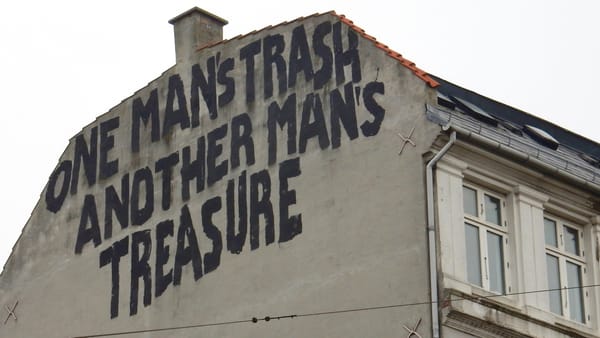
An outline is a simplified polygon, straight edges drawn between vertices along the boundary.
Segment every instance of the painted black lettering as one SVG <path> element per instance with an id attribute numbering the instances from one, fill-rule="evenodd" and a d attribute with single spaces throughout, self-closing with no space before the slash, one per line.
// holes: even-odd
<path id="1" fill-rule="evenodd" d="M 263 215 L 265 222 L 265 238 L 266 246 L 274 242 L 274 223 L 273 208 L 270 200 L 271 190 L 271 180 L 268 171 L 263 170 L 250 176 L 250 240 L 251 250 L 256 250 L 259 246 L 259 237 L 260 231 L 259 220 L 259 216 Z"/>
<path id="2" fill-rule="evenodd" d="M 245 60 L 246 72 L 245 80 L 246 96 L 246 102 L 249 103 L 255 101 L 255 62 L 254 57 L 261 52 L 261 41 L 257 40 L 245 46 L 240 49 L 240 60 Z"/>
<path id="3" fill-rule="evenodd" d="M 50 212 L 57 213 L 61 208 L 66 198 L 69 189 L 69 185 L 71 180 L 72 163 L 69 159 L 61 162 L 53 172 L 50 177 L 47 186 L 45 195 L 46 207 Z M 56 193 L 57 183 L 62 175 L 62 182 L 58 196 Z"/>
<path id="4" fill-rule="evenodd" d="M 111 246 L 101 252 L 99 256 L 99 267 L 101 268 L 110 263 L 111 265 L 111 296 L 110 313 L 111 319 L 117 317 L 119 313 L 120 269 L 120 259 L 129 253 L 129 236 L 126 237 L 116 242 Z"/>
<path id="5" fill-rule="evenodd" d="M 281 108 L 276 102 L 271 103 L 268 109 L 268 119 L 267 123 L 268 127 L 268 161 L 269 165 L 275 164 L 277 157 L 277 133 L 276 125 L 278 125 L 282 130 L 287 123 L 287 154 L 294 154 L 296 151 L 296 93 L 289 95 Z"/>
<path id="6" fill-rule="evenodd" d="M 174 269 L 173 280 L 174 285 L 181 285 L 182 269 L 185 265 L 191 262 L 194 274 L 194 280 L 196 281 L 201 278 L 203 274 L 202 269 L 202 259 L 198 244 L 196 233 L 194 229 L 190 213 L 187 205 L 184 205 L 181 210 L 180 223 L 177 235 L 177 245 Z M 187 239 L 187 247 L 186 244 L 186 237 Z"/>
<path id="7" fill-rule="evenodd" d="M 255 164 L 254 149 L 254 143 L 251 135 L 252 133 L 252 122 L 248 114 L 244 113 L 234 117 L 231 123 L 231 147 L 230 151 L 231 161 L 231 168 L 234 169 L 240 165 L 240 149 L 244 147 L 246 158 L 246 165 L 249 166 Z"/>
<path id="8" fill-rule="evenodd" d="M 263 39 L 263 55 L 264 67 L 263 71 L 264 77 L 264 99 L 267 99 L 273 96 L 273 70 L 272 66 L 275 65 L 279 87 L 279 93 L 280 95 L 285 93 L 287 89 L 287 80 L 286 63 L 282 54 L 285 48 L 285 40 L 281 34 L 277 34 L 273 35 L 269 35 Z"/>
<path id="9" fill-rule="evenodd" d="M 121 195 L 120 197 L 113 185 L 109 186 L 105 189 L 105 225 L 104 238 L 109 240 L 112 236 L 113 220 L 113 211 L 122 229 L 128 228 L 129 222 L 129 203 L 130 199 L 129 180 L 129 174 L 125 174 L 121 180 Z"/>
<path id="10" fill-rule="evenodd" d="M 331 136 L 332 148 L 334 149 L 339 147 L 341 142 L 341 134 L 340 121 L 341 121 L 350 140 L 356 139 L 358 136 L 358 132 L 353 85 L 350 81 L 344 87 L 344 93 L 345 101 L 338 89 L 333 90 L 330 94 L 331 118 Z"/>
<path id="11" fill-rule="evenodd" d="M 156 245 L 155 290 L 155 297 L 160 297 L 167 288 L 173 282 L 173 269 L 170 269 L 165 275 L 164 270 L 164 265 L 168 262 L 170 254 L 169 251 L 169 245 L 165 244 L 165 239 L 168 237 L 173 237 L 174 231 L 174 225 L 172 220 L 166 220 L 157 224 L 156 229 Z"/>
<path id="12" fill-rule="evenodd" d="M 224 92 L 219 95 L 218 100 L 218 106 L 222 107 L 232 101 L 235 95 L 235 82 L 233 77 L 227 75 L 234 67 L 234 58 L 227 58 L 219 67 L 217 78 L 218 83 L 225 86 Z"/>
<path id="13" fill-rule="evenodd" d="M 289 72 L 288 87 L 291 88 L 295 86 L 298 72 L 303 72 L 306 81 L 308 82 L 312 80 L 313 76 L 313 72 L 312 61 L 305 31 L 303 24 L 293 29 L 292 34 L 289 61 Z"/>
<path id="14" fill-rule="evenodd" d="M 154 210 L 154 192 L 152 171 L 147 167 L 137 170 L 134 174 L 132 185 L 130 209 L 131 221 L 131 225 L 141 225 L 147 221 L 151 217 Z M 142 207 L 139 205 L 141 192 L 143 193 L 144 203 Z M 142 184 L 144 185 L 142 191 Z"/>
<path id="15" fill-rule="evenodd" d="M 322 88 L 331 78 L 333 70 L 333 54 L 331 49 L 324 41 L 326 36 L 331 33 L 332 29 L 331 21 L 326 21 L 316 26 L 313 36 L 313 47 L 314 53 L 320 57 L 322 61 L 322 65 L 320 69 L 315 71 L 314 78 L 314 89 L 317 90 Z"/>
<path id="16" fill-rule="evenodd" d="M 150 92 L 150 95 L 145 105 L 139 97 L 135 98 L 132 105 L 132 129 L 131 148 L 133 153 L 139 152 L 140 146 L 140 122 L 141 120 L 146 128 L 149 121 L 151 121 L 151 141 L 156 143 L 160 138 L 159 110 L 158 107 L 158 92 L 156 88 Z"/>
<path id="17" fill-rule="evenodd" d="M 327 148 L 330 144 L 330 142 L 327 129 L 321 101 L 319 94 L 311 93 L 306 96 L 303 106 L 299 136 L 299 153 L 305 153 L 308 140 L 314 137 L 318 137 L 319 146 L 322 150 Z M 311 123 L 311 115 L 314 116 L 314 121 Z"/>
<path id="18" fill-rule="evenodd" d="M 214 57 L 210 57 L 207 61 L 206 69 L 207 73 L 206 76 L 198 63 L 192 66 L 191 96 L 190 100 L 192 115 L 192 126 L 197 127 L 200 122 L 200 91 L 208 109 L 209 118 L 214 119 L 217 117 L 216 82 L 215 70 L 216 66 Z"/>
<path id="19" fill-rule="evenodd" d="M 190 121 L 184 89 L 184 86 L 180 76 L 177 74 L 170 76 L 168 85 L 167 100 L 165 108 L 165 116 L 163 124 L 163 137 L 171 132 L 172 127 L 178 124 L 182 130 L 190 127 Z M 174 107 L 176 101 L 177 103 L 177 108 Z"/>
<path id="20" fill-rule="evenodd" d="M 206 201 L 202 206 L 202 222 L 203 230 L 207 238 L 209 238 L 212 242 L 212 250 L 204 254 L 204 270 L 205 274 L 215 270 L 220 264 L 220 258 L 222 250 L 222 238 L 220 230 L 215 225 L 213 221 L 213 214 L 217 213 L 222 208 L 221 198 L 217 196 Z"/>
<path id="21" fill-rule="evenodd" d="M 367 109 L 374 117 L 373 121 L 365 121 L 360 127 L 362 131 L 363 135 L 367 137 L 376 135 L 380 128 L 385 115 L 385 109 L 378 104 L 374 97 L 375 94 L 385 94 L 385 90 L 384 83 L 380 82 L 369 82 L 365 87 L 363 94 L 363 101 Z"/>
<path id="22" fill-rule="evenodd" d="M 100 124 L 100 144 L 99 167 L 99 175 L 100 179 L 104 179 L 108 178 L 112 176 L 118 172 L 118 158 L 111 161 L 108 160 L 109 151 L 114 148 L 114 135 L 108 134 L 119 127 L 119 115 L 109 120 L 105 121 Z"/>
<path id="23" fill-rule="evenodd" d="M 151 268 L 149 264 L 149 260 L 152 249 L 152 244 L 150 230 L 143 230 L 132 233 L 131 254 L 131 273 L 130 316 L 137 314 L 138 307 L 139 279 L 143 278 L 143 302 L 145 308 L 151 304 L 152 286 Z"/>
<path id="24" fill-rule="evenodd" d="M 190 181 L 195 179 L 196 183 L 196 194 L 204 190 L 205 178 L 205 158 L 206 160 L 205 140 L 204 136 L 197 139 L 196 157 L 193 161 L 191 158 L 191 150 L 189 145 L 182 149 L 182 165 L 181 169 L 182 199 L 184 201 L 188 201 L 190 197 Z"/>
<path id="25" fill-rule="evenodd" d="M 95 199 L 94 195 L 86 195 L 84 199 L 84 203 L 82 208 L 79 227 L 75 247 L 75 253 L 79 255 L 82 251 L 84 245 L 91 241 L 94 245 L 96 247 L 101 244 L 101 237 Z"/>
<path id="26" fill-rule="evenodd" d="M 218 158 L 223 154 L 223 146 L 220 142 L 227 134 L 227 124 L 223 124 L 223 125 L 210 131 L 207 136 L 207 183 L 209 187 L 226 175 L 228 171 L 228 160 L 223 160 L 217 164 Z"/>
<path id="27" fill-rule="evenodd" d="M 345 82 L 344 66 L 351 65 L 352 78 L 352 82 L 357 83 L 361 81 L 361 76 L 360 59 L 358 49 L 358 36 L 352 29 L 348 28 L 347 33 L 349 47 L 346 51 L 343 50 L 342 33 L 341 34 L 342 26 L 342 22 L 338 22 L 333 25 L 333 37 L 335 61 L 336 84 L 339 85 Z"/>
<path id="28" fill-rule="evenodd" d="M 289 190 L 288 179 L 300 176 L 301 172 L 300 167 L 300 161 L 298 157 L 282 162 L 279 167 L 280 205 L 279 207 L 280 221 L 279 243 L 289 241 L 302 232 L 302 215 L 300 214 L 289 216 L 289 209 L 290 205 L 296 204 L 296 190 Z"/>
<path id="29" fill-rule="evenodd" d="M 238 223 L 236 231 L 235 212 L 235 183 L 233 179 L 228 181 L 226 193 L 227 215 L 227 247 L 228 251 L 235 254 L 239 254 L 242 250 L 245 243 L 247 232 L 247 216 L 246 177 L 246 171 L 242 171 L 238 183 Z"/>
<path id="30" fill-rule="evenodd" d="M 174 152 L 168 156 L 160 159 L 155 163 L 155 173 L 162 173 L 162 210 L 169 210 L 172 200 L 172 195 L 171 191 L 173 167 L 179 162 L 179 152 Z"/>
<path id="31" fill-rule="evenodd" d="M 75 145 L 73 165 L 71 188 L 71 194 L 77 193 L 78 188 L 79 172 L 82 162 L 83 164 L 85 177 L 87 178 L 88 185 L 90 186 L 94 185 L 96 181 L 97 161 L 97 147 L 98 135 L 97 126 L 90 129 L 90 141 L 89 148 L 82 132 L 75 138 Z"/>

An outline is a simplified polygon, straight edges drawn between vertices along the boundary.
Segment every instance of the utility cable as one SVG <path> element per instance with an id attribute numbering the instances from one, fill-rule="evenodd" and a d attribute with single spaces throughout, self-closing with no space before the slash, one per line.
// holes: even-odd
<path id="1" fill-rule="evenodd" d="M 196 328 L 220 326 L 231 325 L 245 323 L 257 323 L 260 321 L 268 322 L 272 320 L 290 319 L 303 317 L 320 316 L 357 312 L 368 311 L 424 305 L 429 305 L 446 302 L 446 300 L 435 302 L 427 301 L 387 305 L 367 307 L 345 309 L 317 312 L 313 312 L 301 314 L 296 314 L 276 316 L 266 316 L 262 318 L 253 317 L 252 319 L 199 324 L 183 326 L 179 326 L 151 329 L 147 329 L 98 334 L 77 336 L 71 338 L 86 338 L 109 337 L 143 333 L 148 333 L 189 329 Z M 517 292 L 482 296 L 470 296 L 466 297 L 458 296 L 450 301 L 476 300 L 527 294 L 561 291 L 575 289 L 583 289 L 596 287 L 600 287 L 600 284 L 592 284 L 583 286 L 558 288 Z"/>
<path id="2" fill-rule="evenodd" d="M 141 333 L 146 333 L 166 331 L 170 331 L 188 329 L 206 327 L 217 326 L 230 325 L 244 323 L 249 323 L 253 320 L 239 320 L 237 321 L 217 322 L 213 323 L 203 324 L 199 324 L 183 326 L 170 327 L 153 329 L 144 329 L 140 330 L 128 331 L 109 333 L 89 335 L 80 336 L 72 337 L 75 338 L 85 338 L 106 337 L 123 335 L 127 335 Z"/>

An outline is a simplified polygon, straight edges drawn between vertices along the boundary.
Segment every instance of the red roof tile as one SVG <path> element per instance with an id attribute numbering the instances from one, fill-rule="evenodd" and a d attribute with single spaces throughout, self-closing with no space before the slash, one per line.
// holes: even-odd
<path id="1" fill-rule="evenodd" d="M 430 87 L 434 88 L 440 85 L 439 83 L 431 77 L 424 71 L 416 67 L 414 63 L 404 58 L 398 53 L 391 49 L 387 46 L 377 41 L 373 36 L 366 34 L 364 30 L 356 25 L 350 20 L 343 15 L 338 15 L 334 12 L 329 12 L 332 14 L 340 18 L 340 20 L 346 24 L 352 29 L 368 40 L 372 41 L 377 48 L 381 49 L 398 61 L 404 66 L 409 69 L 418 77 L 427 83 Z"/>

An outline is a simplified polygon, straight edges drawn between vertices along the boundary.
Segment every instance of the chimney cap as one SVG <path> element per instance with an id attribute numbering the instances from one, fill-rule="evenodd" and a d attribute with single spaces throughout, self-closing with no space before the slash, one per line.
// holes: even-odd
<path id="1" fill-rule="evenodd" d="M 220 17 L 202 9 L 198 7 L 194 7 L 177 16 L 168 21 L 169 23 L 174 25 L 176 22 L 189 15 L 196 13 L 206 16 L 224 25 L 228 24 L 228 21 Z"/>

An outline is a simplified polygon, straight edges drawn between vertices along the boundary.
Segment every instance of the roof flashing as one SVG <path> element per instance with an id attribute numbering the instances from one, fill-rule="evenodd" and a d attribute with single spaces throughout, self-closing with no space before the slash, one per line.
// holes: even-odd
<path id="1" fill-rule="evenodd" d="M 456 107 L 456 105 L 450 98 L 443 94 L 438 91 L 437 94 L 437 101 L 438 105 L 454 110 Z"/>
<path id="2" fill-rule="evenodd" d="M 587 162 L 589 164 L 597 168 L 600 168 L 600 161 L 599 159 L 595 157 L 584 153 L 580 153 L 580 158 Z"/>
<path id="3" fill-rule="evenodd" d="M 522 127 L 512 122 L 504 120 L 500 120 L 499 124 L 504 128 L 509 131 L 519 136 L 523 136 L 523 134 Z"/>
<path id="4" fill-rule="evenodd" d="M 456 103 L 457 107 L 461 109 L 464 113 L 478 120 L 486 123 L 491 125 L 495 127 L 498 125 L 498 120 L 493 116 L 477 106 L 467 101 L 457 97 L 450 95 L 450 99 Z"/>

